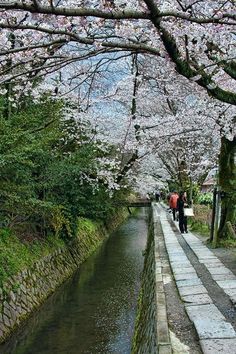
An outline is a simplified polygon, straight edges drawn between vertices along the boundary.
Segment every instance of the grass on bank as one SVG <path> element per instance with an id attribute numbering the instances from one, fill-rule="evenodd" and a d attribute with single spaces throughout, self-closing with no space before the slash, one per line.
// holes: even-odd
<path id="1" fill-rule="evenodd" d="M 36 238 L 28 240 L 18 237 L 9 229 L 0 229 L 0 287 L 10 277 L 17 274 L 21 271 L 30 267 L 37 261 L 55 251 L 56 249 L 65 247 L 69 242 L 53 235 L 51 235 L 45 238 Z M 94 250 L 97 244 L 96 240 L 99 238 L 103 238 L 105 232 L 113 229 L 129 215 L 126 209 L 121 209 L 108 220 L 108 225 L 105 225 L 103 221 L 97 219 L 97 221 L 82 217 L 77 218 L 77 238 L 81 244 L 85 242 L 87 247 L 92 251 Z"/>
<path id="2" fill-rule="evenodd" d="M 190 231 L 198 233 L 204 236 L 210 236 L 210 230 L 208 225 L 199 221 L 194 220 L 189 218 L 188 222 Z"/>
<path id="3" fill-rule="evenodd" d="M 0 232 L 0 286 L 7 278 L 16 274 L 20 271 L 32 265 L 36 261 L 52 252 L 58 248 L 63 246 L 64 244 L 63 240 L 50 236 L 45 239 L 35 240 L 31 242 L 21 241 L 11 230 L 7 229 L 1 229 Z"/>
<path id="4" fill-rule="evenodd" d="M 219 247 L 226 248 L 236 248 L 236 240 L 235 240 L 231 238 L 229 238 L 225 239 L 219 240 L 218 245 Z"/>
<path id="5" fill-rule="evenodd" d="M 208 225 L 199 221 L 194 220 L 190 219 L 188 223 L 190 231 L 193 232 L 197 233 L 203 236 L 208 237 L 208 241 L 209 241 L 210 235 L 210 230 Z M 236 240 L 229 237 L 225 239 L 218 239 L 217 247 L 228 248 L 236 248 Z"/>
<path id="6" fill-rule="evenodd" d="M 0 286 L 10 277 L 31 266 L 37 261 L 58 249 L 66 246 L 66 242 L 59 238 L 53 235 L 51 235 L 45 238 L 35 239 L 30 242 L 19 238 L 9 229 L 0 229 Z M 95 238 L 100 222 L 95 222 L 85 218 L 78 218 L 77 229 L 77 234 L 83 239 L 85 235 L 89 235 L 91 240 Z M 92 244 L 88 246 L 92 246 Z"/>

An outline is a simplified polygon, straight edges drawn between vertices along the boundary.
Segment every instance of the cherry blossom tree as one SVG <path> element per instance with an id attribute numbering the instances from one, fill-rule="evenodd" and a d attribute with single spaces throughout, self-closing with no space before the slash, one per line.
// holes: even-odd
<path id="1" fill-rule="evenodd" d="M 100 138 L 115 142 L 118 147 L 117 158 L 117 170 L 119 180 L 128 174 L 129 182 L 141 186 L 142 191 L 151 192 L 159 185 L 163 185 L 163 178 L 176 180 L 181 188 L 189 188 L 192 182 L 198 181 L 211 167 L 215 165 L 219 147 L 220 132 L 217 122 L 219 115 L 223 110 L 222 104 L 217 105 L 215 100 L 209 98 L 206 93 L 202 92 L 196 83 L 184 79 L 178 80 L 173 68 L 170 76 L 171 67 L 167 72 L 159 70 L 164 64 L 153 58 L 143 57 L 139 55 L 137 59 L 130 62 L 130 70 L 124 70 L 122 78 L 106 89 L 103 96 L 108 107 L 119 105 L 115 112 L 116 120 L 111 113 L 105 115 L 103 111 L 99 110 L 94 118 L 96 124 L 103 128 L 100 133 Z M 122 112 L 119 107 L 126 107 Z M 134 63 L 138 64 L 134 71 Z M 163 172 L 163 167 L 169 173 Z M 132 173 L 129 172 L 132 166 Z"/>
<path id="2" fill-rule="evenodd" d="M 40 91 L 49 90 L 55 94 L 76 91 L 80 87 L 84 88 L 85 83 L 93 87 L 96 75 L 100 74 L 108 60 L 115 62 L 131 55 L 140 55 L 144 63 L 150 57 L 157 58 L 160 65 L 159 70 L 180 82 L 179 88 L 174 95 L 169 84 L 162 86 L 157 78 L 157 72 L 153 72 L 148 84 L 161 92 L 160 96 L 165 104 L 158 104 L 158 122 L 155 105 L 147 103 L 145 112 L 140 111 L 138 105 L 144 102 L 137 97 L 140 93 L 144 95 L 150 91 L 150 87 L 139 84 L 140 76 L 134 63 L 132 77 L 134 99 L 131 100 L 129 120 L 132 124 L 128 124 L 124 142 L 126 146 L 131 127 L 134 131 L 133 140 L 133 153 L 129 165 L 147 154 L 145 150 L 139 155 L 138 146 L 145 140 L 154 143 L 152 150 L 159 149 L 169 134 L 173 137 L 173 131 L 168 134 L 168 126 L 176 125 L 178 136 L 183 133 L 183 122 L 181 128 L 181 115 L 186 114 L 190 117 L 190 126 L 184 125 L 187 130 L 199 129 L 195 122 L 202 119 L 198 122 L 202 129 L 208 113 L 213 121 L 217 123 L 221 142 L 219 182 L 225 193 L 223 201 L 221 231 L 225 234 L 225 221 L 230 220 L 234 225 L 236 220 L 235 165 L 236 144 L 235 119 L 236 93 L 235 34 L 236 19 L 234 1 L 177 0 L 161 1 L 157 0 L 131 1 L 72 1 L 21 0 L 16 1 L 2 0 L 0 4 L 1 17 L 0 26 L 1 30 L 0 39 L 2 45 L 0 67 L 1 78 L 0 82 L 7 97 L 7 113 L 11 107 L 10 102 L 21 96 L 23 92 L 32 92 L 32 88 L 38 83 L 37 89 L 33 90 L 36 98 Z M 211 98 L 209 102 L 204 98 L 201 103 L 197 101 L 198 110 L 189 105 L 189 114 L 184 108 L 186 100 L 181 93 L 187 81 L 181 82 L 181 77 L 191 81 Z M 173 74 L 174 69 L 180 75 L 178 80 Z M 168 122 L 164 125 L 159 112 Z M 40 81 L 47 76 L 52 80 Z M 219 103 L 211 103 L 214 97 Z M 228 178 L 226 183 L 224 176 L 226 172 Z M 56 72 L 60 73 L 56 82 Z M 62 72 L 66 80 L 61 80 Z M 87 107 L 91 104 L 88 98 Z M 153 93 L 153 101 L 157 97 Z"/>

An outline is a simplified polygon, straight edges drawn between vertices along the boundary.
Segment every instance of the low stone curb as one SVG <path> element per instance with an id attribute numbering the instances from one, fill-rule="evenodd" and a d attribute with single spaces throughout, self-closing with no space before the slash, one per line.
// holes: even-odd
<path id="1" fill-rule="evenodd" d="M 160 218 L 154 207 L 153 210 L 154 231 L 155 253 L 155 265 L 156 287 L 157 321 L 157 338 L 158 354 L 172 354 L 172 349 L 168 325 L 167 310 L 166 305 L 166 301 L 164 289 L 163 276 L 162 270 L 163 268 L 161 257 L 159 249 L 159 240 L 158 235 L 161 231 L 160 222 Z"/>

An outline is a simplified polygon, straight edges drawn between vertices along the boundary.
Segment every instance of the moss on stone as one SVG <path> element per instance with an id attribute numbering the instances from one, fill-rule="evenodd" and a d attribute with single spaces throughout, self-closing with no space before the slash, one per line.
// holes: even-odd
<path id="1" fill-rule="evenodd" d="M 226 238 L 230 236 L 226 225 L 228 221 L 232 224 L 232 226 L 236 231 L 236 137 L 231 141 L 224 137 L 221 140 L 221 149 L 219 159 L 219 183 L 221 190 L 222 194 L 221 207 L 221 220 L 218 234 L 220 238 Z"/>
<path id="2" fill-rule="evenodd" d="M 132 343 L 132 347 L 131 354 L 144 353 L 149 353 L 154 352 L 154 348 L 156 347 L 156 319 L 155 304 L 154 307 L 151 305 L 155 303 L 155 272 L 154 239 L 154 234 L 153 223 L 152 220 L 149 224 L 149 228 L 147 244 L 145 252 L 144 271 L 143 269 L 141 291 L 140 291 L 138 304 L 134 334 Z"/>
<path id="3" fill-rule="evenodd" d="M 0 286 L 0 303 L 9 305 L 13 303 L 14 307 L 18 309 L 18 313 L 11 318 L 12 323 L 10 327 L 1 322 L 1 315 L 4 307 L 0 308 L 0 343 L 4 341 L 31 313 L 45 301 L 48 296 L 72 274 L 86 258 L 88 258 L 91 254 L 108 235 L 107 231 L 101 223 L 92 221 L 84 218 L 78 218 L 78 237 L 69 244 L 57 240 L 49 239 L 36 246 L 32 247 L 22 244 L 14 235 L 8 234 L 0 239 L 0 252 L 2 244 L 5 252 L 4 255 L 8 255 L 12 252 L 12 257 L 7 258 L 2 279 L 2 286 Z M 113 216 L 113 227 L 119 223 L 128 214 L 122 211 L 121 215 Z M 18 249 L 18 253 L 14 253 L 13 250 Z M 19 258 L 16 261 L 15 257 Z"/>
<path id="4" fill-rule="evenodd" d="M 0 265 L 1 263 L 0 272 L 0 285 L 10 277 L 17 273 L 21 270 L 29 267 L 33 264 L 39 259 L 49 254 L 59 247 L 59 246 L 64 245 L 63 241 L 56 238 L 49 237 L 44 239 L 40 242 L 36 241 L 29 243 L 23 242 L 17 237 L 8 229 L 0 229 Z"/>

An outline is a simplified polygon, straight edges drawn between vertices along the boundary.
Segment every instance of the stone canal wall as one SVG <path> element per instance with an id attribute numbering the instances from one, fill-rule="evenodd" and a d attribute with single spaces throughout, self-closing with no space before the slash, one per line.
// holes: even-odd
<path id="1" fill-rule="evenodd" d="M 154 229 L 153 216 L 150 221 L 149 228 L 147 244 L 145 252 L 145 257 L 144 268 L 142 276 L 142 285 L 140 293 L 136 320 L 135 333 L 133 340 L 132 354 L 152 354 L 157 353 L 157 329 L 156 325 L 157 321 L 156 305 L 155 276 L 155 254 L 154 233 Z"/>
<path id="2" fill-rule="evenodd" d="M 163 280 L 162 276 L 163 270 L 163 265 L 161 255 L 159 249 L 160 235 L 162 232 L 160 220 L 155 203 L 152 206 L 152 216 L 149 225 L 149 229 L 147 245 L 145 253 L 145 257 L 144 270 L 142 276 L 142 285 L 139 300 L 136 322 L 135 331 L 132 348 L 132 354 L 170 354 L 172 353 L 168 328 L 166 305 Z"/>
<path id="3" fill-rule="evenodd" d="M 53 253 L 36 262 L 33 267 L 23 271 L 9 279 L 0 290 L 0 342 L 3 342 L 22 321 L 31 314 L 31 312 L 42 304 L 49 295 L 54 292 L 56 288 L 66 280 L 91 253 L 98 246 L 102 239 L 101 234 L 97 237 L 92 239 L 88 237 L 74 241 L 69 247 L 63 249 L 59 249 Z"/>
<path id="4" fill-rule="evenodd" d="M 0 289 L 0 343 L 4 342 L 17 327 L 54 292 L 59 285 L 60 285 L 75 272 L 83 261 L 87 259 L 91 254 L 108 235 L 107 229 L 100 227 L 94 233 L 78 235 L 78 238 L 69 245 L 59 249 L 35 263 L 32 267 L 22 271 L 18 274 L 8 279 Z M 121 213 L 109 224 L 109 231 L 113 230 L 127 216 L 127 212 Z"/>

